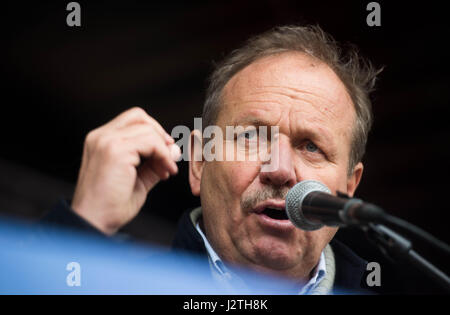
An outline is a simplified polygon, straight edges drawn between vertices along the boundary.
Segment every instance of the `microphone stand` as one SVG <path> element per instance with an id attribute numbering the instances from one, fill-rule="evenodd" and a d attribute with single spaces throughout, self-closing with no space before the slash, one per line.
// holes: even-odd
<path id="1" fill-rule="evenodd" d="M 383 254 L 389 259 L 395 261 L 395 260 L 406 261 L 410 263 L 422 271 L 428 276 L 438 283 L 448 292 L 450 292 L 450 280 L 447 275 L 413 250 L 412 242 L 385 226 L 380 224 L 369 223 L 360 227 L 366 234 L 369 240 L 376 244 Z"/>

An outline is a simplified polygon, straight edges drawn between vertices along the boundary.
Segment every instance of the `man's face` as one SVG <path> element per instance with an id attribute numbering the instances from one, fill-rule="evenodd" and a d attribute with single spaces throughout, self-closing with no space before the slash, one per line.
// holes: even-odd
<path id="1" fill-rule="evenodd" d="M 226 261 L 305 280 L 319 260 L 320 253 L 336 232 L 336 228 L 325 227 L 317 231 L 307 232 L 296 228 L 287 220 L 275 219 L 262 208 L 285 209 L 284 198 L 290 188 L 300 181 L 310 179 L 321 181 L 334 192 L 338 190 L 352 195 L 359 181 L 363 167 L 359 163 L 353 176 L 347 177 L 351 137 L 355 114 L 352 102 L 343 84 L 329 67 L 301 53 L 285 53 L 263 58 L 251 64 L 232 77 L 223 90 L 223 105 L 216 123 L 224 132 L 227 126 L 279 126 L 278 145 L 278 167 L 270 172 L 261 172 L 263 161 L 231 161 L 191 162 L 190 183 L 194 194 L 200 194 L 203 213 L 203 222 L 206 234 L 216 252 Z M 223 140 L 226 150 L 237 143 Z"/>

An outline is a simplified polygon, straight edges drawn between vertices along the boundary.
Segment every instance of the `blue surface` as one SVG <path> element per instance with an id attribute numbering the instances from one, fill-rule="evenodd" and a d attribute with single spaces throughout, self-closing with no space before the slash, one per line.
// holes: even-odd
<path id="1" fill-rule="evenodd" d="M 131 243 L 122 243 L 78 232 L 52 228 L 45 228 L 27 224 L 10 219 L 0 218 L 0 294 L 190 294 L 291 294 L 292 283 L 279 279 L 264 276 L 248 271 L 240 271 L 239 276 L 244 280 L 245 285 L 233 284 L 232 288 L 218 284 L 212 279 L 208 263 L 205 259 L 183 253 L 169 252 L 161 248 Z M 66 280 L 71 271 L 65 269 L 70 262 L 80 263 L 80 286 L 69 286 Z"/>

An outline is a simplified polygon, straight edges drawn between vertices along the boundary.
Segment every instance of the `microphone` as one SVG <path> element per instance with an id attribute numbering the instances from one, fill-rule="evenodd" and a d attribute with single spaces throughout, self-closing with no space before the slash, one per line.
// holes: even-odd
<path id="1" fill-rule="evenodd" d="M 385 212 L 380 208 L 372 204 L 363 202 L 362 200 L 355 198 L 350 198 L 346 195 L 338 192 L 338 196 L 332 195 L 330 189 L 321 182 L 312 180 L 305 180 L 298 183 L 290 189 L 286 197 L 286 213 L 290 221 L 298 228 L 308 231 L 313 231 L 321 228 L 325 225 L 330 226 L 361 225 L 369 223 L 374 223 L 383 222 L 385 218 Z"/>

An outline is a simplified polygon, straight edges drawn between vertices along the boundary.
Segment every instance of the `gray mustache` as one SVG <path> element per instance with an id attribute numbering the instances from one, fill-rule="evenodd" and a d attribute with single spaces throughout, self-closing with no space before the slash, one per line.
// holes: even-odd
<path id="1" fill-rule="evenodd" d="M 242 198 L 241 201 L 241 209 L 246 210 L 250 210 L 257 206 L 256 205 L 269 199 L 282 199 L 284 200 L 290 188 L 284 187 L 282 188 L 278 187 L 279 188 L 268 186 L 263 189 L 255 192 L 249 195 Z"/>

